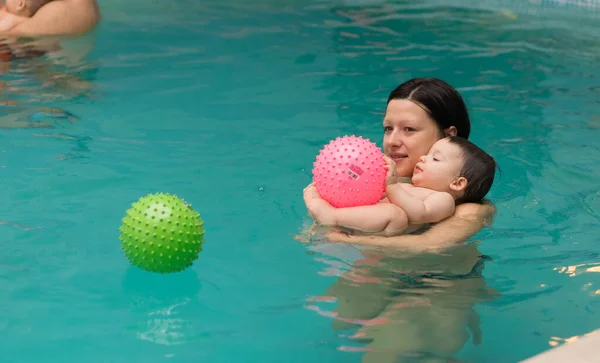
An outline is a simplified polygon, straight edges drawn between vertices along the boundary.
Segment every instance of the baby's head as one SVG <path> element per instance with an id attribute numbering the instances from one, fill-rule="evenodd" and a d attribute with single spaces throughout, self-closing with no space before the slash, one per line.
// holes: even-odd
<path id="1" fill-rule="evenodd" d="M 7 11 L 18 16 L 31 17 L 44 5 L 53 0 L 6 0 L 5 3 Z"/>
<path id="2" fill-rule="evenodd" d="M 455 198 L 457 204 L 472 202 L 480 202 L 489 191 L 493 183 L 497 164 L 493 158 L 474 144 L 466 139 L 459 137 L 448 137 L 438 141 L 432 146 L 427 155 L 423 156 L 414 168 L 412 180 L 415 186 L 426 188 L 449 193 Z"/>

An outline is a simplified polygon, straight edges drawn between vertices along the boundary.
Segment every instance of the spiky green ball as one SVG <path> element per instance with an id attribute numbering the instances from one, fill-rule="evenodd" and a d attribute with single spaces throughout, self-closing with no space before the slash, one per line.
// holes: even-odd
<path id="1" fill-rule="evenodd" d="M 199 214 L 189 205 L 175 195 L 156 193 L 141 198 L 130 207 L 122 221 L 120 232 L 121 247 L 131 264 L 149 272 L 169 273 L 182 271 L 191 266 L 201 250 L 204 239 L 203 222 Z"/>

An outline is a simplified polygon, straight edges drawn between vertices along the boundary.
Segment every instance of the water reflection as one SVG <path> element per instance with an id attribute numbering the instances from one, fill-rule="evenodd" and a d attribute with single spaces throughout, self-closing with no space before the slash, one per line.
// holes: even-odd
<path id="1" fill-rule="evenodd" d="M 438 359 L 454 357 L 470 339 L 476 345 L 481 343 L 483 334 L 475 304 L 494 300 L 500 293 L 487 285 L 482 273 L 487 258 L 478 249 L 477 243 L 448 250 L 441 254 L 409 254 L 390 251 L 363 250 L 361 259 L 357 261 L 330 286 L 326 293 L 311 300 L 308 307 L 331 319 L 334 330 L 347 331 L 350 344 L 339 349 L 351 351 L 356 350 L 355 343 L 361 346 L 364 362 L 395 362 L 399 359 Z M 325 260 L 337 259 L 338 256 L 331 256 Z"/>
<path id="2" fill-rule="evenodd" d="M 588 333 L 580 335 L 577 335 L 565 338 L 558 337 L 554 336 L 549 340 L 548 344 L 553 347 L 555 347 L 564 344 L 570 344 L 575 342 L 581 339 L 582 338 L 594 335 L 598 333 L 598 331 L 593 331 Z"/>
<path id="3" fill-rule="evenodd" d="M 55 38 L 15 40 L 6 40 L 0 49 L 0 87 L 2 91 L 0 97 L 0 128 L 6 129 L 29 128 L 54 128 L 66 123 L 75 122 L 78 118 L 69 111 L 55 107 L 48 107 L 49 103 L 66 100 L 70 101 L 93 98 L 95 94 L 94 81 L 98 67 L 85 59 L 94 46 L 93 34 L 76 39 L 59 39 Z"/>
<path id="4" fill-rule="evenodd" d="M 186 342 L 194 335 L 191 331 L 191 321 L 185 318 L 186 314 L 185 309 L 195 298 L 201 289 L 201 283 L 196 273 L 190 269 L 177 274 L 164 275 L 156 274 L 149 274 L 130 266 L 126 272 L 123 281 L 123 290 L 130 303 L 129 310 L 136 319 L 132 329 L 138 339 L 162 345 L 177 345 Z"/>
<path id="5" fill-rule="evenodd" d="M 57 127 L 62 124 L 68 124 L 78 121 L 79 117 L 68 111 L 55 107 L 34 106 L 12 105 L 10 107 L 0 108 L 0 128 L 6 129 L 27 128 L 52 128 Z"/>

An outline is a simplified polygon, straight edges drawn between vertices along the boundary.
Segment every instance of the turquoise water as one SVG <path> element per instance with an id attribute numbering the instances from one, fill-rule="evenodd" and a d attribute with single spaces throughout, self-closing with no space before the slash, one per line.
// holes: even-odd
<path id="1" fill-rule="evenodd" d="M 510 10 L 511 2 L 495 5 L 431 2 L 418 5 L 405 1 L 295 2 L 264 1 L 250 6 L 244 2 L 101 2 L 105 16 L 84 59 L 76 58 L 76 51 L 53 54 L 54 65 L 46 58 L 14 61 L 2 75 L 0 148 L 1 212 L 0 301 L 3 362 L 194 362 L 360 362 L 362 344 L 348 337 L 355 331 L 332 330 L 333 302 L 310 302 L 323 295 L 356 260 L 358 252 L 349 246 L 306 245 L 293 239 L 309 222 L 300 191 L 310 182 L 312 161 L 322 145 L 335 136 L 354 132 L 381 143 L 381 118 L 389 90 L 413 76 L 439 76 L 458 88 L 468 103 L 473 120 L 472 139 L 496 157 L 503 171 L 489 196 L 499 209 L 494 225 L 476 236 L 477 252 L 489 256 L 479 279 L 454 280 L 471 269 L 466 257 L 402 256 L 390 263 L 396 273 L 416 279 L 421 292 L 408 283 L 395 292 L 432 301 L 402 317 L 418 323 L 403 327 L 391 341 L 433 347 L 465 328 L 462 312 L 473 308 L 481 320 L 482 342 L 475 346 L 468 338 L 454 357 L 479 362 L 515 362 L 600 327 L 600 261 L 597 232 L 600 225 L 600 113 L 598 9 L 548 3 Z M 141 272 L 129 266 L 119 248 L 118 227 L 127 207 L 141 196 L 158 191 L 175 193 L 193 204 L 206 223 L 206 244 L 196 264 L 182 274 L 162 276 Z M 442 271 L 446 279 L 422 278 L 430 271 Z M 498 292 L 495 300 L 482 299 L 485 288 Z M 367 289 L 354 298 L 368 302 L 371 297 Z M 389 277 L 374 285 L 395 284 Z"/>

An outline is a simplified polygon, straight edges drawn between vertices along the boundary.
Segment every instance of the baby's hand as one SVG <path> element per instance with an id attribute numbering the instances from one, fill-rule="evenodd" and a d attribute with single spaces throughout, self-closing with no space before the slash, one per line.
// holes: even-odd
<path id="1" fill-rule="evenodd" d="M 384 164 L 384 168 L 387 170 L 386 181 L 386 185 L 388 185 L 394 182 L 396 178 L 396 168 L 397 168 L 396 164 L 393 159 L 385 155 L 383 157 Z"/>

